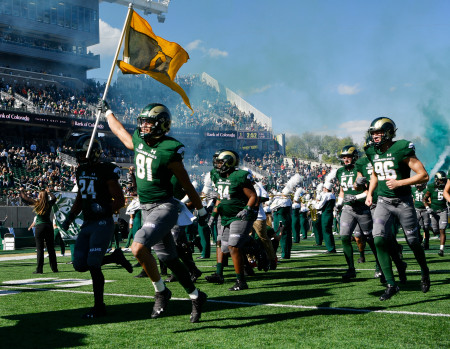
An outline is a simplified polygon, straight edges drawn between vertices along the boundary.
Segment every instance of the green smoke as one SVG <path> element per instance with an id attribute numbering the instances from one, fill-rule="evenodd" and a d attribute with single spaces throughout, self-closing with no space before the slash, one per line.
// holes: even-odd
<path id="1" fill-rule="evenodd" d="M 439 111 L 434 100 L 430 100 L 427 104 L 423 105 L 420 109 L 423 115 L 425 121 L 424 126 L 424 134 L 422 140 L 419 144 L 416 144 L 416 149 L 418 157 L 423 163 L 427 171 L 436 170 L 447 170 L 450 162 L 450 158 L 448 154 L 445 156 L 446 149 L 449 144 L 449 139 L 450 129 L 448 120 L 450 119 L 449 116 Z M 434 169 L 434 167 L 438 164 L 440 168 Z"/>

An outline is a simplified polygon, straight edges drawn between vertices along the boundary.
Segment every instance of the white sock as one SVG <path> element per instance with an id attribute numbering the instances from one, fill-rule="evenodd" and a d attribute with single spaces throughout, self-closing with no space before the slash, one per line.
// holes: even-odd
<path id="1" fill-rule="evenodd" d="M 197 287 L 193 292 L 189 294 L 190 299 L 193 300 L 193 299 L 197 299 L 199 295 Z"/>
<path id="2" fill-rule="evenodd" d="M 152 283 L 154 287 L 156 292 L 160 292 L 164 291 L 165 287 L 165 285 L 162 279 L 160 279 L 160 280 L 156 282 L 152 282 Z"/>
<path id="3" fill-rule="evenodd" d="M 445 245 L 440 245 L 440 250 L 444 250 Z"/>

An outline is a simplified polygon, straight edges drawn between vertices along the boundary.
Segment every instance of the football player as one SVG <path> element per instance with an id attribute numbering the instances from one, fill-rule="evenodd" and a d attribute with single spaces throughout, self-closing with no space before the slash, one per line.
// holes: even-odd
<path id="1" fill-rule="evenodd" d="M 424 194 L 425 196 L 427 186 L 426 183 L 422 183 L 416 185 L 411 188 L 414 201 L 414 204 L 416 212 L 420 227 L 423 231 L 423 238 L 422 245 L 425 251 L 429 249 L 430 229 L 431 223 L 430 216 L 423 202 Z"/>
<path id="2" fill-rule="evenodd" d="M 198 210 L 199 221 L 206 219 L 207 213 L 198 194 L 192 184 L 182 161 L 184 154 L 184 145 L 175 139 L 166 135 L 170 131 L 171 121 L 171 114 L 168 108 L 161 104 L 153 103 L 144 107 L 138 117 L 138 125 L 133 135 L 129 134 L 111 110 L 106 102 L 102 100 L 97 107 L 104 113 L 111 130 L 127 148 L 135 151 L 134 160 L 136 171 L 137 194 L 139 196 L 143 225 L 136 233 L 131 248 L 133 253 L 151 280 L 156 291 L 154 308 L 151 317 L 157 318 L 164 314 L 172 292 L 165 286 L 158 269 L 155 259 L 151 253 L 152 247 L 158 257 L 172 272 L 189 295 L 192 302 L 191 322 L 198 322 L 201 316 L 202 308 L 207 299 L 207 295 L 196 288 L 185 265 L 178 258 L 175 242 L 171 233 L 171 228 L 176 224 L 178 217 L 178 205 L 174 197 L 171 179 L 174 174 L 193 204 L 194 208 Z"/>
<path id="3" fill-rule="evenodd" d="M 211 178 L 218 193 L 219 198 L 213 211 L 222 218 L 219 226 L 221 241 L 221 250 L 225 253 L 229 251 L 233 262 L 236 275 L 236 283 L 228 290 L 233 291 L 243 290 L 248 288 L 245 278 L 244 271 L 244 263 L 242 249 L 248 242 L 250 238 L 249 234 L 256 216 L 254 209 L 257 201 L 257 195 L 251 181 L 251 174 L 247 171 L 237 169 L 239 162 L 239 158 L 237 153 L 231 150 L 224 150 L 218 156 L 215 162 L 215 167 L 218 175 Z"/>
<path id="4" fill-rule="evenodd" d="M 444 190 L 447 180 L 446 175 L 444 171 L 439 171 L 435 173 L 434 182 L 429 183 L 426 189 L 426 192 L 423 198 L 423 204 L 425 205 L 426 211 L 430 214 L 432 230 L 436 235 L 439 231 L 440 239 L 440 248 L 438 254 L 440 257 L 444 256 L 444 251 L 446 239 L 445 231 L 448 223 L 448 211 L 446 201 L 444 197 Z"/>
<path id="5" fill-rule="evenodd" d="M 369 207 L 365 205 L 366 192 L 365 188 L 355 189 L 354 185 L 358 176 L 358 171 L 355 164 L 359 157 L 359 153 L 354 145 L 348 145 L 343 147 L 339 155 L 343 166 L 337 170 L 336 175 L 340 185 L 337 207 L 342 209 L 340 220 L 340 233 L 344 254 L 347 262 L 348 268 L 347 272 L 342 277 L 343 281 L 347 282 L 356 277 L 353 255 L 353 248 L 351 242 L 351 236 L 357 226 L 367 242 L 376 256 L 376 252 L 372 235 L 372 219 Z M 362 239 L 362 236 L 357 237 Z"/>
<path id="6" fill-rule="evenodd" d="M 414 144 L 406 140 L 394 140 L 397 127 L 392 119 L 385 117 L 379 117 L 372 121 L 368 131 L 371 139 L 372 145 L 366 149 L 366 154 L 373 167 L 370 183 L 365 203 L 370 207 L 373 201 L 373 195 L 376 188 L 378 196 L 377 206 L 373 214 L 373 235 L 379 262 L 387 283 L 387 287 L 380 298 L 381 302 L 387 300 L 399 292 L 399 288 L 396 284 L 393 276 L 391 260 L 389 256 L 389 247 L 394 238 L 390 229 L 390 220 L 394 215 L 402 226 L 408 244 L 421 268 L 421 289 L 424 293 L 428 292 L 430 285 L 429 269 L 426 261 L 425 254 L 420 242 L 418 223 L 411 193 L 411 185 L 427 182 L 429 177 L 421 161 L 416 157 Z M 411 170 L 416 173 L 411 178 Z"/>
<path id="7" fill-rule="evenodd" d="M 120 248 L 116 249 L 112 254 L 104 256 L 114 233 L 113 213 L 118 212 L 120 208 L 124 206 L 125 201 L 122 189 L 119 183 L 120 170 L 116 165 L 99 161 L 102 150 L 100 142 L 94 138 L 89 158 L 85 158 L 90 142 L 90 135 L 82 135 L 78 140 L 75 147 L 75 155 L 78 165 L 76 172 L 76 182 L 78 189 L 77 196 L 69 213 L 62 225 L 63 230 L 67 230 L 74 219 L 82 211 L 84 220 L 75 243 L 73 262 L 74 269 L 80 272 L 85 272 L 89 270 L 92 278 L 94 297 L 94 307 L 82 316 L 86 319 L 99 317 L 107 314 L 103 299 L 104 291 L 104 277 L 101 269 L 102 265 L 112 263 L 121 264 L 128 272 L 132 273 L 132 266 L 125 258 Z"/>
<path id="8" fill-rule="evenodd" d="M 393 238 L 389 247 L 389 254 L 391 257 L 397 268 L 400 283 L 405 284 L 407 280 L 406 273 L 407 264 L 402 259 L 401 252 L 403 249 L 401 245 L 397 241 L 396 237 L 398 229 L 396 223 L 397 219 L 395 217 L 390 224 L 393 234 Z M 354 163 L 358 173 L 358 177 L 354 184 L 354 189 L 359 190 L 367 190 L 369 186 L 368 185 L 373 171 L 373 167 L 368 158 L 365 156 L 360 158 Z M 380 282 L 384 284 L 386 281 L 380 267 L 376 252 L 376 249 L 373 240 L 373 236 L 369 240 L 369 245 L 375 257 L 376 262 L 375 265 L 375 271 L 374 278 L 380 278 Z M 371 218 L 373 216 L 377 203 L 378 198 L 376 190 L 374 191 L 370 208 Z M 370 140 L 367 140 L 364 149 L 367 149 L 369 144 L 371 144 Z M 355 236 L 360 229 L 359 224 L 355 230 Z"/>

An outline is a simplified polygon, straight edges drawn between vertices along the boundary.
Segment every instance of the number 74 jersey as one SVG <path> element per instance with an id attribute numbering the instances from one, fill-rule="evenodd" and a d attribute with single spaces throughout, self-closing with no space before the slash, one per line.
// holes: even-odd
<path id="1" fill-rule="evenodd" d="M 366 155 L 373 166 L 373 170 L 377 176 L 378 182 L 377 194 L 380 196 L 389 197 L 393 198 L 411 195 L 411 186 L 402 186 L 392 190 L 387 187 L 386 182 L 389 179 L 399 180 L 409 178 L 411 170 L 407 164 L 402 160 L 415 156 L 415 149 L 414 144 L 406 140 L 397 140 L 388 150 L 384 152 L 372 146 L 366 150 Z"/>

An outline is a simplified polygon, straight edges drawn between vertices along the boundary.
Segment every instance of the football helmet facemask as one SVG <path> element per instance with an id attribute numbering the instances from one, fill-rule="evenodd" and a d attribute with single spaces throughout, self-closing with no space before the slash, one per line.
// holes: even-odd
<path id="1" fill-rule="evenodd" d="M 393 139 L 396 135 L 396 131 L 397 129 L 395 124 L 393 120 L 389 118 L 385 117 L 380 117 L 373 120 L 368 130 L 370 136 L 370 140 L 375 147 L 378 148 L 382 145 L 388 141 Z M 384 133 L 381 137 L 381 142 L 376 143 L 373 138 L 373 133 L 378 131 L 382 131 Z"/>
<path id="2" fill-rule="evenodd" d="M 217 150 L 213 155 L 212 163 L 214 168 L 217 168 L 215 167 L 216 165 L 217 158 L 221 152 L 226 151 L 223 149 L 219 149 L 221 150 Z"/>
<path id="3" fill-rule="evenodd" d="M 346 166 L 344 167 L 347 168 L 352 167 L 355 163 L 358 158 L 359 158 L 359 154 L 355 146 L 353 145 L 348 145 L 344 147 L 343 147 L 339 155 L 342 165 Z M 349 156 L 352 158 L 351 163 L 346 165 L 344 162 L 343 157 L 345 156 Z"/>
<path id="4" fill-rule="evenodd" d="M 171 124 L 171 114 L 168 108 L 161 104 L 156 103 L 152 103 L 143 108 L 137 119 L 137 123 L 139 135 L 142 139 L 147 140 L 152 140 L 157 139 L 163 136 L 169 132 Z M 152 124 L 144 127 L 150 128 L 150 132 L 145 132 L 143 129 L 146 122 Z"/>
<path id="5" fill-rule="evenodd" d="M 441 189 L 445 187 L 447 179 L 444 171 L 437 171 L 434 177 L 435 185 L 437 188 Z"/>
<path id="6" fill-rule="evenodd" d="M 99 140 L 95 138 L 93 142 L 91 150 L 88 159 L 86 156 L 88 150 L 91 137 L 90 135 L 82 135 L 77 141 L 75 147 L 75 156 L 78 163 L 79 164 L 95 163 L 99 161 L 102 152 L 102 148 Z"/>
<path id="7" fill-rule="evenodd" d="M 422 191 L 426 188 L 427 184 L 428 183 L 419 183 L 421 184 L 416 184 L 415 186 L 417 190 Z"/>

